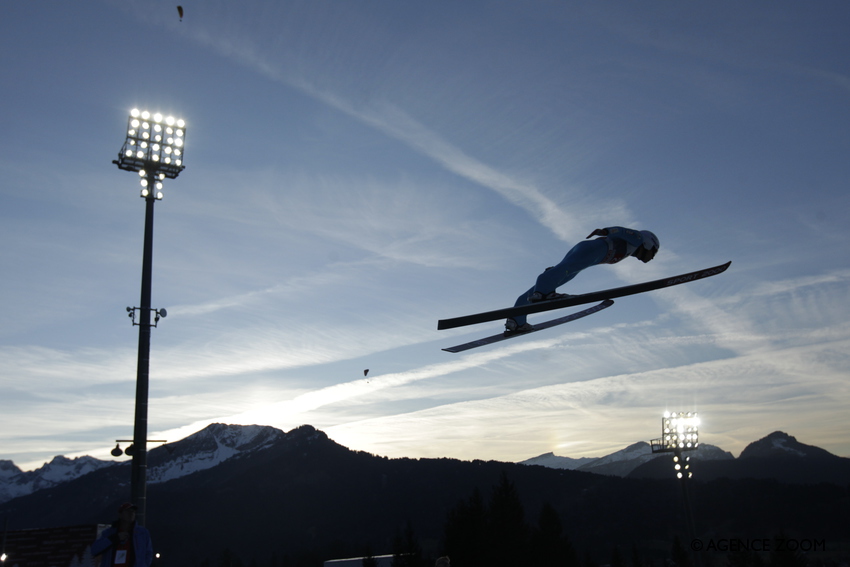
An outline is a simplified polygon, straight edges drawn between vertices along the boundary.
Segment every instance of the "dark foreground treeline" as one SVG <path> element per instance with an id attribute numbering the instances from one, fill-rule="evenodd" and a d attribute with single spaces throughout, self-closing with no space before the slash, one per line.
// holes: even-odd
<path id="1" fill-rule="evenodd" d="M 437 556 L 449 555 L 454 567 L 822 567 L 845 567 L 849 550 L 833 542 L 828 551 L 826 539 L 792 537 L 781 531 L 768 538 L 754 538 L 705 536 L 684 541 L 675 533 L 671 541 L 633 542 L 627 547 L 623 542 L 602 546 L 597 543 L 586 545 L 573 541 L 565 531 L 561 517 L 551 504 L 545 502 L 534 523 L 528 523 L 520 495 L 512 481 L 504 473 L 486 501 L 478 489 L 448 512 L 440 541 L 424 548 L 410 522 L 394 536 L 392 546 L 392 567 L 432 567 Z M 305 551 L 298 555 L 272 553 L 265 563 L 253 556 L 247 561 L 227 548 L 214 560 L 206 557 L 197 567 L 319 567 L 330 551 L 333 558 L 362 557 L 362 567 L 376 567 L 375 551 L 370 543 L 343 543 L 339 541 L 327 551 Z"/>
<path id="2" fill-rule="evenodd" d="M 665 567 L 666 561 L 700 560 L 698 567 L 724 567 L 731 555 L 736 567 L 758 566 L 757 560 L 774 567 L 786 567 L 762 544 L 758 553 L 728 550 L 728 541 L 763 542 L 781 534 L 809 547 L 805 559 L 830 560 L 850 557 L 847 521 L 850 503 L 847 484 L 790 484 L 769 480 L 719 478 L 700 482 L 698 465 L 694 465 L 696 480 L 691 484 L 690 499 L 695 537 L 704 548 L 694 556 L 678 480 L 628 479 L 511 463 L 438 459 L 390 459 L 348 449 L 331 441 L 321 432 L 306 426 L 290 433 L 280 444 L 171 481 L 148 485 L 147 523 L 162 567 L 319 567 L 327 559 L 396 553 L 432 565 L 437 555 L 449 554 L 454 567 L 559 565 L 587 567 L 622 564 L 626 567 Z M 9 530 L 112 522 L 118 504 L 129 498 L 129 466 L 105 468 L 75 480 L 0 504 L 0 517 L 8 519 Z M 685 553 L 673 553 L 675 538 Z"/>

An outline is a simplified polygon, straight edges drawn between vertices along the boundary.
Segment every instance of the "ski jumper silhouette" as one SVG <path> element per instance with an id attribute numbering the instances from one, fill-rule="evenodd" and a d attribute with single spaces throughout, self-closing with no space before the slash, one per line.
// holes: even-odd
<path id="1" fill-rule="evenodd" d="M 586 240 L 578 243 L 569 251 L 560 263 L 547 269 L 539 275 L 534 286 L 518 297 L 514 306 L 520 306 L 535 302 L 567 297 L 554 290 L 570 281 L 584 269 L 600 264 L 614 264 L 629 256 L 633 256 L 645 263 L 653 259 L 660 246 L 658 238 L 651 231 L 631 229 L 615 226 L 593 231 L 587 238 L 600 237 L 593 240 Z M 527 332 L 533 328 L 526 320 L 526 315 L 506 319 L 506 333 Z"/>

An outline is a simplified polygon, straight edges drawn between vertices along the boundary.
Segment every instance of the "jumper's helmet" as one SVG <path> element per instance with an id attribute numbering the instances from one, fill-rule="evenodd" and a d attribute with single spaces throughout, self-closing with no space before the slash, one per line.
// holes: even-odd
<path id="1" fill-rule="evenodd" d="M 643 230 L 639 231 L 643 238 L 643 244 L 635 251 L 634 256 L 646 263 L 653 259 L 660 247 L 660 243 L 656 235 L 650 231 Z"/>

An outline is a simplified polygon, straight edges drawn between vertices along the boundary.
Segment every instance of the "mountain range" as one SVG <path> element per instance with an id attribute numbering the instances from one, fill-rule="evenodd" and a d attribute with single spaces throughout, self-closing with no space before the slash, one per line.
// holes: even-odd
<path id="1" fill-rule="evenodd" d="M 150 485 L 165 482 L 213 467 L 243 452 L 262 451 L 286 436 L 283 431 L 272 427 L 252 425 L 246 426 L 218 424 L 214 424 L 184 439 L 149 451 L 147 481 Z M 103 468 L 120 464 L 114 461 L 105 461 L 86 456 L 70 459 L 63 456 L 57 456 L 52 460 L 36 470 L 23 472 L 11 460 L 0 460 L 0 503 L 44 489 L 57 486 Z"/>
<path id="2" fill-rule="evenodd" d="M 49 488 L 74 479 L 114 463 L 103 461 L 87 456 L 71 459 L 61 456 L 57 456 L 37 470 L 24 472 L 9 460 L 0 460 L 0 502 L 4 502 L 45 488 Z"/>
<path id="3" fill-rule="evenodd" d="M 176 479 L 217 465 L 242 453 L 264 450 L 285 438 L 286 433 L 273 427 L 256 425 L 242 426 L 216 423 L 182 440 L 150 450 L 148 461 L 148 484 L 154 484 Z M 777 431 L 747 446 L 737 460 L 731 453 L 709 444 L 701 444 L 697 450 L 690 453 L 694 462 L 725 461 L 721 464 L 714 463 L 702 466 L 705 479 L 727 476 L 735 478 L 771 478 L 792 482 L 842 482 L 841 478 L 818 466 L 813 466 L 810 474 L 787 474 L 794 464 L 839 458 L 823 449 L 800 443 L 793 436 Z M 652 453 L 649 443 L 638 442 L 601 458 L 570 458 L 547 453 L 519 462 L 521 464 L 623 477 L 633 475 L 637 478 L 666 478 L 672 468 L 660 461 L 669 461 L 670 455 Z M 60 455 L 34 471 L 21 471 L 11 460 L 0 460 L 0 503 L 69 481 L 116 463 L 87 456 L 70 459 Z M 787 462 L 781 467 L 759 466 L 761 459 L 804 457 L 808 460 Z M 649 466 L 642 466 L 658 459 L 662 460 Z"/>
<path id="4" fill-rule="evenodd" d="M 700 444 L 697 450 L 686 452 L 693 463 L 692 467 L 698 479 L 707 481 L 722 478 L 742 479 L 746 478 L 767 479 L 792 483 L 816 483 L 825 482 L 843 485 L 850 482 L 850 474 L 846 467 L 850 460 L 839 457 L 821 448 L 801 443 L 794 437 L 780 431 L 776 431 L 748 445 L 736 459 L 731 453 L 709 444 Z M 559 469 L 566 469 L 620 477 L 661 479 L 671 477 L 674 472 L 670 453 L 652 453 L 651 446 L 645 442 L 639 442 L 604 457 L 576 459 L 556 456 L 551 452 L 523 461 L 523 464 L 544 466 Z"/>
<path id="5" fill-rule="evenodd" d="M 314 561 L 357 555 L 365 545 L 379 554 L 391 551 L 394 538 L 411 525 L 425 551 L 439 554 L 445 522 L 454 508 L 477 492 L 486 500 L 504 475 L 514 484 L 528 522 L 533 522 L 547 503 L 559 514 L 565 532 L 586 553 L 610 553 L 611 546 L 634 547 L 647 554 L 658 553 L 683 526 L 681 498 L 669 459 L 653 455 L 647 444 L 638 443 L 600 459 L 584 460 L 544 455 L 519 463 L 448 459 L 391 459 L 342 447 L 308 424 L 286 433 L 270 427 L 214 424 L 196 434 L 150 451 L 147 519 L 158 551 L 175 564 L 202 565 L 204 558 L 214 561 L 226 551 L 262 565 L 277 565 L 275 557 L 309 557 Z M 695 476 L 690 489 L 697 535 L 771 538 L 780 531 L 846 545 L 845 520 L 849 497 L 850 460 L 799 442 L 787 433 L 775 432 L 749 445 L 738 458 L 707 444 L 692 452 Z M 83 457 L 72 460 L 58 458 L 30 475 L 4 462 L 1 486 L 35 487 L 0 504 L 0 514 L 7 518 L 11 529 L 106 523 L 114 519 L 117 505 L 129 498 L 129 462 L 100 466 Z"/>
<path id="6" fill-rule="evenodd" d="M 643 464 L 663 456 L 663 453 L 652 453 L 650 444 L 645 442 L 638 442 L 623 449 L 600 458 L 573 458 L 556 456 L 552 453 L 547 453 L 521 462 L 522 464 L 546 466 L 551 468 L 575 470 L 600 474 L 623 477 L 627 476 Z M 713 460 L 734 460 L 734 456 L 730 453 L 710 444 L 701 444 L 698 449 L 692 452 L 694 460 L 708 461 Z"/>

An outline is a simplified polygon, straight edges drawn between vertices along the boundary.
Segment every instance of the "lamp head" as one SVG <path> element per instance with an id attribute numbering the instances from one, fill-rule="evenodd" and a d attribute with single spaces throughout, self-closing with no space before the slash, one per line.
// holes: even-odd
<path id="1" fill-rule="evenodd" d="M 183 163 L 183 153 L 186 129 L 185 121 L 169 116 L 165 117 L 160 113 L 151 113 L 145 110 L 133 109 L 129 115 L 125 141 L 118 156 L 118 160 L 112 161 L 121 169 L 138 173 L 141 178 L 141 197 L 162 199 L 162 182 L 166 177 L 175 179 L 185 167 Z"/>
<path id="2" fill-rule="evenodd" d="M 698 448 L 698 428 L 700 422 L 696 412 L 685 412 L 671 413 L 665 412 L 662 422 L 662 440 L 665 450 L 692 450 Z"/>

